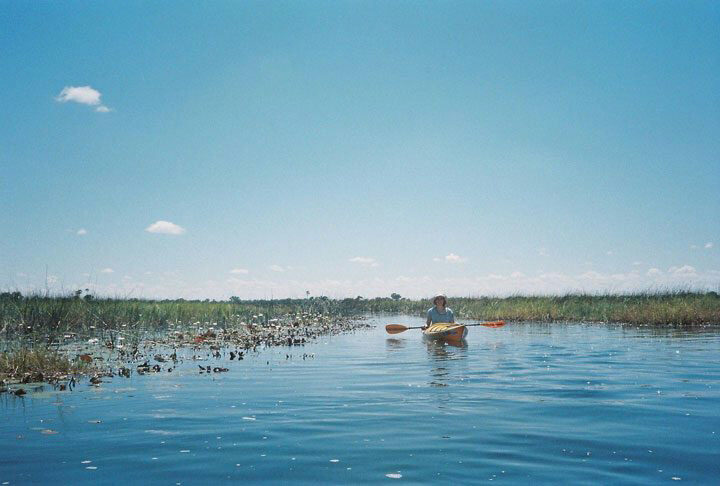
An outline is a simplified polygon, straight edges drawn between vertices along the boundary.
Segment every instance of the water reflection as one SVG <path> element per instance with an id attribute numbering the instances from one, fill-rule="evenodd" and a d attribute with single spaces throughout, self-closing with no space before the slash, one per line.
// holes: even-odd
<path id="1" fill-rule="evenodd" d="M 456 341 L 447 341 L 436 339 L 431 339 L 425 338 L 424 340 L 429 354 L 435 359 L 441 360 L 458 359 L 459 356 L 467 354 L 468 345 L 466 340 Z M 462 352 L 455 352 L 454 350 L 459 350 L 466 350 Z"/>
<path id="2" fill-rule="evenodd" d="M 453 376 L 450 367 L 455 360 L 465 360 L 467 357 L 468 344 L 465 340 L 457 341 L 447 341 L 425 338 L 424 340 L 430 359 L 431 365 L 429 385 L 435 387 L 448 387 Z"/>
<path id="3" fill-rule="evenodd" d="M 287 348 L 262 349 L 239 363 L 225 356 L 218 363 L 232 368 L 226 376 L 198 374 L 194 349 L 171 375 L 149 375 L 110 380 L 95 388 L 84 382 L 73 393 L 55 391 L 51 388 L 22 397 L 0 392 L 0 471 L 0 483 L 113 484 L 120 476 L 128 483 L 262 483 L 273 477 L 273 483 L 375 484 L 400 470 L 405 481 L 420 483 L 474 484 L 483 479 L 521 484 L 589 483 L 610 484 L 688 483 L 717 484 L 717 439 L 720 429 L 720 333 L 643 329 L 595 324 L 512 324 L 500 329 L 475 328 L 460 346 L 422 339 L 418 332 L 389 336 L 382 327 L 307 343 L 301 353 L 317 353 L 317 359 L 286 359 Z M 423 324 L 419 318 L 401 316 L 411 326 Z M 56 411 L 53 400 L 65 402 Z"/>
<path id="4" fill-rule="evenodd" d="M 397 338 L 386 338 L 386 349 L 389 351 L 395 351 L 400 350 L 406 347 L 406 340 Z"/>

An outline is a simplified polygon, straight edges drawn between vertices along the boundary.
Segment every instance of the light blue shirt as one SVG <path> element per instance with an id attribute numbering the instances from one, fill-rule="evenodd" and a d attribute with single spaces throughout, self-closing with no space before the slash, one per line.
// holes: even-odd
<path id="1" fill-rule="evenodd" d="M 433 307 L 428 310 L 427 318 L 431 320 L 431 324 L 440 323 L 454 323 L 455 321 L 453 311 L 449 308 L 446 307 L 444 313 L 440 313 L 434 305 Z"/>

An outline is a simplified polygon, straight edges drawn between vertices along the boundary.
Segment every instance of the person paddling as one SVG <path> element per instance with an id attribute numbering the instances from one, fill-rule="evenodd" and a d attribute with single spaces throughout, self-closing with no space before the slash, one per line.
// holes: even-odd
<path id="1" fill-rule="evenodd" d="M 433 307 L 428 310 L 425 329 L 432 324 L 441 323 L 454 323 L 455 321 L 453 311 L 447 307 L 447 297 L 443 294 L 438 294 L 433 299 Z"/>

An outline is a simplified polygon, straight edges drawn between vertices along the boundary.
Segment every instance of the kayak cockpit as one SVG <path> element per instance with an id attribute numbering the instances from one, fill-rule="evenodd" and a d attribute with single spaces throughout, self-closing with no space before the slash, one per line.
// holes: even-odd
<path id="1" fill-rule="evenodd" d="M 423 330 L 423 335 L 432 339 L 442 339 L 446 340 L 459 341 L 465 338 L 468 332 L 466 326 L 453 323 L 435 323 Z"/>

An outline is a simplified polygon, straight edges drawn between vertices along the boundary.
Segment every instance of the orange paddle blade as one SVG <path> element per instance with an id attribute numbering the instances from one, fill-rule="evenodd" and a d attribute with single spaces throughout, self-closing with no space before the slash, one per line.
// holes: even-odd
<path id="1" fill-rule="evenodd" d="M 386 331 L 390 334 L 395 334 L 400 333 L 405 331 L 409 328 L 408 327 L 403 325 L 397 324 L 390 324 L 386 325 Z"/>
<path id="2" fill-rule="evenodd" d="M 487 327 L 496 328 L 501 327 L 505 325 L 505 321 L 494 321 L 490 322 L 483 323 L 480 325 Z"/>

